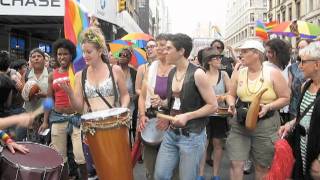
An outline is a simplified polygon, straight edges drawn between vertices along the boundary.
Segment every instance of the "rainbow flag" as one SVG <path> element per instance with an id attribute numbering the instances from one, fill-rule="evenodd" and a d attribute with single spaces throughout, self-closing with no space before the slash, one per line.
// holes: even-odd
<path id="1" fill-rule="evenodd" d="M 74 0 L 65 0 L 65 6 L 64 27 L 64 32 L 65 38 L 70 40 L 71 41 L 76 45 L 77 51 L 77 55 L 73 62 L 73 66 L 69 66 L 69 73 L 70 83 L 73 87 L 74 81 L 74 73 L 83 69 L 86 65 L 84 60 L 82 56 L 82 51 L 81 46 L 79 40 L 81 32 L 85 30 L 85 29 L 89 27 L 89 17 L 87 12 L 83 6 L 78 1 Z"/>
<path id="2" fill-rule="evenodd" d="M 260 38 L 264 41 L 268 40 L 268 35 L 265 25 L 262 21 L 258 20 L 256 22 L 256 29 L 255 27 L 256 36 Z"/>
<path id="3" fill-rule="evenodd" d="M 273 22 L 264 23 L 267 31 L 268 32 L 278 24 L 276 21 L 271 21 Z"/>

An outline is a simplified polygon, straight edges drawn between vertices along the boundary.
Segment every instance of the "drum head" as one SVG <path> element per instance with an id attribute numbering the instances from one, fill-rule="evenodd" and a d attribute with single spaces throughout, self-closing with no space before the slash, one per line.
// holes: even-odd
<path id="1" fill-rule="evenodd" d="M 27 147 L 30 151 L 29 153 L 25 154 L 19 153 L 21 152 L 15 152 L 17 153 L 13 154 L 6 148 L 3 149 L 2 155 L 5 159 L 12 163 L 20 166 L 29 168 L 34 169 L 43 169 L 41 168 L 51 169 L 55 168 L 63 164 L 63 160 L 61 155 L 59 155 L 59 153 L 53 149 L 47 146 L 39 144 L 28 142 L 18 142 L 18 144 L 21 144 Z"/>
<path id="2" fill-rule="evenodd" d="M 85 121 L 88 120 L 100 120 L 100 118 L 105 118 L 109 117 L 116 116 L 129 111 L 129 109 L 127 108 L 114 108 L 110 109 L 99 111 L 89 113 L 81 116 L 81 119 Z"/>
<path id="3" fill-rule="evenodd" d="M 162 131 L 156 128 L 156 126 L 157 118 L 151 118 L 146 125 L 145 129 L 141 132 L 141 137 L 144 142 L 148 144 L 155 145 L 157 145 L 161 143 L 163 138 L 164 134 L 165 131 Z"/>
<path id="4" fill-rule="evenodd" d="M 32 87 L 37 86 L 38 86 L 36 81 L 34 80 L 28 80 L 25 84 L 21 93 L 22 98 L 26 101 L 27 101 L 31 100 L 29 98 L 30 92 L 32 88 Z"/>

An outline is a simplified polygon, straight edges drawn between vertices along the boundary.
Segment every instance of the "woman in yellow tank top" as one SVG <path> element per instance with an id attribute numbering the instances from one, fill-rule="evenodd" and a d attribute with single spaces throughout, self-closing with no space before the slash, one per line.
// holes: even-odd
<path id="1" fill-rule="evenodd" d="M 280 71 L 261 65 L 264 58 L 264 48 L 261 42 L 254 40 L 248 40 L 238 49 L 241 51 L 240 55 L 243 61 L 244 68 L 234 72 L 231 78 L 231 84 L 227 99 L 227 103 L 229 104 L 229 111 L 233 113 L 234 117 L 231 124 L 231 130 L 227 140 L 226 146 L 231 162 L 231 166 L 230 175 L 231 179 L 243 179 L 243 171 L 244 161 L 250 158 L 253 159 L 255 166 L 255 173 L 256 179 L 262 179 L 267 173 L 272 161 L 274 153 L 274 147 L 273 143 L 278 139 L 277 131 L 280 126 L 280 120 L 279 113 L 276 111 L 289 103 L 290 92 L 287 86 L 287 84 Z M 262 95 L 260 103 L 259 119 L 257 123 L 257 127 L 252 131 L 245 128 L 245 126 L 239 123 L 235 107 L 236 99 L 240 102 L 248 103 L 252 102 L 253 98 L 264 89 L 268 90 Z"/>

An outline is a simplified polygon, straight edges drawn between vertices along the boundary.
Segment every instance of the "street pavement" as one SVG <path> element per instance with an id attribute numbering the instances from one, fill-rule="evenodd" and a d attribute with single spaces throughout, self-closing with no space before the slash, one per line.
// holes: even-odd
<path id="1" fill-rule="evenodd" d="M 221 173 L 221 180 L 228 180 L 230 179 L 229 174 L 230 163 L 228 158 L 227 157 L 225 153 L 224 153 L 222 161 L 220 173 Z M 137 163 L 134 169 L 134 179 L 137 180 L 145 180 L 145 171 L 143 165 L 144 164 L 141 164 Z M 209 180 L 211 176 L 212 169 L 213 168 L 206 164 L 205 171 L 205 176 L 207 180 Z M 245 177 L 244 180 L 253 180 L 254 178 L 254 174 L 252 173 L 248 175 L 243 176 Z"/>

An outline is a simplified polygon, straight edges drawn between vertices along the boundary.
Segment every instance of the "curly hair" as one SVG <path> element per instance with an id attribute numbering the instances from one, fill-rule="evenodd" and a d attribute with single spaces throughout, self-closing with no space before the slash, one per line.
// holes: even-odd
<path id="1" fill-rule="evenodd" d="M 75 45 L 69 40 L 65 39 L 59 39 L 53 43 L 53 54 L 56 59 L 57 57 L 57 52 L 59 48 L 62 48 L 67 49 L 72 56 L 72 62 L 75 59 L 77 54 Z"/>
<path id="2" fill-rule="evenodd" d="M 266 42 L 265 46 L 268 46 L 274 53 L 276 57 L 277 65 L 278 65 L 280 69 L 285 69 L 285 68 L 288 64 L 290 60 L 290 48 L 286 42 L 278 38 L 274 38 L 276 39 L 272 39 Z"/>

